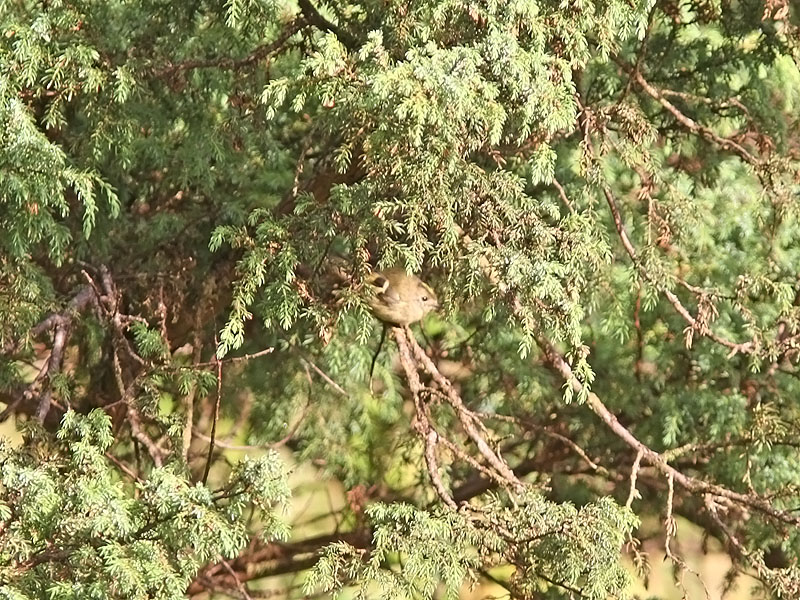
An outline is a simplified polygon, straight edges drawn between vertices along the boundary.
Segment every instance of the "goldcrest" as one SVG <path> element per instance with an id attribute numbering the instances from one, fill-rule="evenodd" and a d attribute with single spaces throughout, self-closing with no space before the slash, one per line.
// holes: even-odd
<path id="1" fill-rule="evenodd" d="M 375 317 L 387 324 L 399 326 L 405 326 L 420 320 L 428 313 L 439 308 L 438 300 L 432 288 L 415 276 L 408 274 L 403 268 L 391 268 L 384 271 L 373 273 L 366 279 L 372 291 L 367 301 Z"/>

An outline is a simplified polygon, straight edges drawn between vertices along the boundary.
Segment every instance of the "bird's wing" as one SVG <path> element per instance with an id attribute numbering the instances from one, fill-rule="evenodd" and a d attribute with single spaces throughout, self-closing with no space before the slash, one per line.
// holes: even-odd
<path id="1" fill-rule="evenodd" d="M 390 287 L 385 291 L 378 294 L 378 297 L 388 305 L 392 305 L 400 303 L 401 301 L 400 297 L 394 289 Z"/>
<path id="2" fill-rule="evenodd" d="M 392 305 L 400 302 L 400 298 L 396 290 L 390 286 L 389 280 L 381 274 L 374 274 L 369 280 L 370 285 L 371 285 L 376 296 L 388 305 Z"/>

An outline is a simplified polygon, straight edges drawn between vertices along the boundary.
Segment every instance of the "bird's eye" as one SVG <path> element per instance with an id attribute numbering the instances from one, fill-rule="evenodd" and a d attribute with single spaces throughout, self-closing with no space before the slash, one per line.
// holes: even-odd
<path id="1" fill-rule="evenodd" d="M 424 302 L 428 301 L 428 296 L 423 296 L 422 295 L 421 300 Z"/>

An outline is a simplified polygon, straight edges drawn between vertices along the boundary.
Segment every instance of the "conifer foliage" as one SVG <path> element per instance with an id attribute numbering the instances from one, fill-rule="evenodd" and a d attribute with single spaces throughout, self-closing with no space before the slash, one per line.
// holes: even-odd
<path id="1" fill-rule="evenodd" d="M 682 529 L 697 527 L 731 557 L 726 594 L 744 572 L 755 580 L 754 597 L 800 598 L 800 383 L 800 67 L 800 16 L 787 0 L 758 3 L 515 0 L 189 1 L 0 0 L 0 431 L 10 438 L 0 444 L 0 599 L 302 597 L 342 593 L 367 598 L 457 598 L 475 585 L 516 598 L 629 598 L 648 579 L 649 549 L 657 545 L 672 565 L 677 589 L 697 575 L 679 544 Z M 434 287 L 444 310 L 409 328 L 391 328 L 372 368 L 383 326 L 369 312 L 365 282 L 372 270 L 404 265 Z M 667 599 L 670 591 L 651 588 L 650 598 Z"/>

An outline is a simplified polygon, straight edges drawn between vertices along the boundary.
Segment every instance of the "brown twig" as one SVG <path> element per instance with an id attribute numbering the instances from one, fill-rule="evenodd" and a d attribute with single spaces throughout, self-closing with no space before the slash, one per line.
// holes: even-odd
<path id="1" fill-rule="evenodd" d="M 44 422 L 52 403 L 52 380 L 62 371 L 64 356 L 74 318 L 79 313 L 96 305 L 95 295 L 91 287 L 81 287 L 63 311 L 50 314 L 30 330 L 30 337 L 35 338 L 49 331 L 54 331 L 52 348 L 49 357 L 33 381 L 20 389 L 15 390 L 7 407 L 0 414 L 0 422 L 4 421 L 24 401 L 30 401 L 39 395 L 34 414 L 38 422 Z M 2 349 L 2 354 L 12 354 L 20 348 L 21 341 L 7 343 Z M 36 391 L 41 383 L 42 387 Z"/>
<path id="2" fill-rule="evenodd" d="M 127 402 L 127 420 L 133 437 L 141 443 L 146 448 L 152 459 L 156 467 L 160 467 L 163 465 L 162 450 L 143 430 L 139 414 L 132 402 Z"/>
<path id="3" fill-rule="evenodd" d="M 234 579 L 237 588 L 241 594 L 244 600 L 252 600 L 252 599 L 246 586 L 240 579 L 237 574 L 226 559 L 222 559 L 221 563 Z"/>
<path id="4" fill-rule="evenodd" d="M 551 183 L 557 190 L 562 201 L 570 213 L 575 213 L 575 209 L 572 203 L 569 199 L 565 192 L 564 188 L 558 180 L 554 177 Z"/>
<path id="5" fill-rule="evenodd" d="M 424 387 L 421 382 L 415 361 L 412 357 L 409 341 L 406 335 L 406 331 L 398 327 L 393 327 L 392 332 L 397 343 L 400 362 L 404 369 L 411 393 L 413 397 L 416 412 L 414 427 L 421 437 L 424 445 L 424 456 L 428 473 L 435 491 L 444 503 L 454 509 L 458 507 L 443 482 L 440 475 L 436 451 L 438 435 L 431 426 L 427 412 L 427 408 L 424 404 L 422 398 Z"/>
<path id="6" fill-rule="evenodd" d="M 274 442 L 257 445 L 237 445 L 214 438 L 214 442 L 215 446 L 226 449 L 237 450 L 254 450 L 275 449 L 285 446 L 294 436 L 311 410 L 308 402 L 304 407 L 297 419 L 283 438 Z M 193 430 L 192 436 L 210 443 L 212 441 L 212 437 Z"/>
<path id="7" fill-rule="evenodd" d="M 308 23 L 324 31 L 328 31 L 334 34 L 341 43 L 349 50 L 355 50 L 358 46 L 357 40 L 351 35 L 329 21 L 322 16 L 309 0 L 298 0 L 298 5 Z"/>
<path id="8" fill-rule="evenodd" d="M 312 361 L 307 358 L 303 357 L 300 359 L 306 364 L 313 370 L 329 385 L 336 391 L 340 394 L 345 397 L 349 397 L 349 394 L 336 382 Z"/>
<path id="9" fill-rule="evenodd" d="M 423 437 L 425 449 L 424 454 L 427 468 L 431 478 L 432 483 L 439 497 L 451 508 L 456 509 L 457 506 L 451 495 L 445 487 L 438 472 L 439 468 L 436 453 L 436 448 L 439 437 L 436 431 L 429 427 L 423 426 L 428 422 L 418 421 L 421 426 L 419 431 Z"/>
<path id="10" fill-rule="evenodd" d="M 455 390 L 449 380 L 441 374 L 436 366 L 416 341 L 409 329 L 405 328 L 406 337 L 416 359 L 433 379 L 444 393 L 466 433 L 476 445 L 480 453 L 498 474 L 502 477 L 504 485 L 509 485 L 518 490 L 524 486 L 502 457 L 497 454 L 488 444 L 478 429 L 485 429 L 481 420 L 465 406 L 460 396 Z M 399 334 L 395 334 L 396 339 Z"/>
<path id="11" fill-rule="evenodd" d="M 665 531 L 665 556 L 670 559 L 680 572 L 680 578 L 676 578 L 676 582 L 683 593 L 684 597 L 688 597 L 687 591 L 684 582 L 684 574 L 689 573 L 695 576 L 702 586 L 705 592 L 706 600 L 710 600 L 710 595 L 707 586 L 698 572 L 690 568 L 686 562 L 672 551 L 671 543 L 677 533 L 677 522 L 673 514 L 674 500 L 674 475 L 670 474 L 667 478 L 668 482 L 668 493 L 666 507 L 666 514 L 664 523 Z"/>
<path id="12" fill-rule="evenodd" d="M 274 352 L 274 347 L 270 347 L 254 353 L 242 355 L 242 356 L 219 359 L 215 357 L 213 360 L 205 362 L 199 362 L 183 368 L 187 369 L 191 369 L 199 367 L 212 367 L 216 368 L 220 363 L 234 364 L 247 361 L 270 354 Z"/>
<path id="13" fill-rule="evenodd" d="M 666 475 L 672 475 L 677 483 L 689 491 L 695 493 L 710 493 L 756 509 L 777 520 L 795 525 L 800 525 L 800 518 L 789 511 L 774 508 L 771 504 L 759 496 L 738 493 L 723 487 L 685 475 L 670 465 L 664 457 L 641 442 L 625 427 L 620 422 L 595 393 L 587 389 L 575 376 L 570 366 L 559 352 L 543 336 L 537 336 L 537 343 L 546 359 L 578 396 L 585 394 L 587 406 L 624 442 L 636 451 L 642 453 L 642 458 L 654 466 L 657 470 Z M 480 262 L 487 278 L 503 292 L 508 292 L 508 287 L 499 277 L 485 258 Z M 515 294 L 511 299 L 512 313 L 517 314 L 523 311 L 522 303 Z M 460 231 L 463 239 L 466 243 L 470 242 L 469 236 Z M 622 244 L 626 243 L 632 248 L 626 234 Z"/>
<path id="14" fill-rule="evenodd" d="M 214 406 L 214 410 L 208 453 L 202 481 L 203 485 L 206 485 L 211 466 L 215 444 L 215 438 L 221 400 L 222 372 L 222 362 L 217 358 L 217 391 Z M 215 347 L 218 347 L 218 341 L 215 334 Z"/>
<path id="15" fill-rule="evenodd" d="M 631 508 L 633 501 L 637 496 L 641 497 L 638 492 L 636 487 L 638 475 L 643 454 L 642 450 L 638 450 L 630 474 L 630 488 L 628 497 L 625 505 L 627 508 Z"/>
<path id="16" fill-rule="evenodd" d="M 690 326 L 694 330 L 717 343 L 730 349 L 734 353 L 751 353 L 755 347 L 752 341 L 741 343 L 731 341 L 716 334 L 693 317 L 673 292 L 665 288 L 661 291 L 667 299 Z M 641 267 L 637 253 L 625 230 L 617 204 L 609 188 L 604 185 L 603 192 L 611 211 L 614 224 L 624 248 L 641 273 L 648 279 L 648 274 Z"/>
<path id="17" fill-rule="evenodd" d="M 732 353 L 751 353 L 754 348 L 753 342 L 738 343 L 726 339 L 716 334 L 692 316 L 680 300 L 670 289 L 662 288 L 662 293 L 675 309 L 691 327 L 691 331 L 695 331 L 719 344 L 731 349 Z M 619 209 L 615 199 L 608 186 L 603 183 L 602 190 L 610 209 L 615 228 L 625 250 L 642 276 L 650 281 L 650 276 L 643 268 L 638 258 L 638 254 L 625 229 Z M 582 110 L 581 117 L 583 124 L 584 140 L 590 152 L 595 156 L 595 152 L 590 132 L 590 112 L 579 99 L 578 103 Z M 687 338 L 687 344 L 690 344 L 691 338 Z"/>
<path id="18" fill-rule="evenodd" d="M 621 424 L 614 414 L 610 411 L 594 392 L 584 390 L 582 385 L 574 375 L 570 366 L 548 341 L 540 337 L 537 342 L 551 366 L 570 384 L 576 393 L 586 393 L 587 404 L 598 417 L 624 442 L 638 452 L 641 451 L 643 459 L 665 475 L 672 475 L 677 483 L 689 491 L 695 493 L 709 493 L 729 499 L 742 505 L 749 506 L 777 520 L 794 525 L 800 525 L 800 517 L 794 515 L 789 511 L 776 509 L 761 497 L 750 494 L 742 494 L 714 484 L 685 475 L 670 465 L 662 455 L 651 449 L 636 438 L 631 431 Z"/>
<path id="19" fill-rule="evenodd" d="M 111 454 L 111 452 L 105 452 L 105 457 L 113 463 L 122 471 L 127 475 L 137 482 L 142 482 L 141 478 L 137 474 L 121 461 Z"/>
<path id="20" fill-rule="evenodd" d="M 652 31 L 654 23 L 654 17 L 658 8 L 658 4 L 654 3 L 648 15 L 648 23 L 638 51 L 636 57 L 636 61 L 632 70 L 633 73 L 638 73 L 644 61 L 648 48 L 648 44 Z M 633 82 L 632 74 L 628 79 L 627 83 L 620 96 L 617 103 L 621 103 L 630 92 Z"/>
<path id="21" fill-rule="evenodd" d="M 56 326 L 55 330 L 53 346 L 50 356 L 47 362 L 47 371 L 46 376 L 48 380 L 47 387 L 41 395 L 37 410 L 36 418 L 41 423 L 43 423 L 50 409 L 53 388 L 52 385 L 53 378 L 61 372 L 65 348 L 69 335 L 69 325 L 65 323 Z"/>
<path id="22" fill-rule="evenodd" d="M 519 425 L 526 429 L 540 432 L 546 436 L 559 441 L 571 448 L 580 458 L 584 460 L 593 471 L 604 471 L 605 469 L 593 461 L 588 455 L 578 444 L 568 437 L 557 432 L 551 430 L 544 426 L 533 422 L 527 419 L 513 416 L 476 412 L 475 415 L 486 419 L 495 419 L 505 421 Z"/>
<path id="23" fill-rule="evenodd" d="M 189 392 L 184 399 L 184 415 L 185 421 L 182 436 L 181 453 L 185 462 L 188 458 L 193 434 L 194 420 L 194 404 L 197 391 L 197 384 L 193 383 Z M 200 337 L 201 315 L 201 310 L 195 311 L 194 325 L 195 329 L 193 339 L 193 347 L 192 360 L 195 365 L 199 363 L 202 355 L 203 344 Z"/>
<path id="24" fill-rule="evenodd" d="M 633 70 L 621 61 L 617 61 L 623 69 L 630 73 L 635 82 L 665 109 L 674 116 L 677 121 L 690 132 L 701 136 L 722 148 L 733 152 L 738 155 L 748 163 L 754 166 L 761 166 L 761 161 L 738 143 L 728 138 L 721 137 L 709 128 L 698 123 L 683 113 L 669 101 L 659 89 L 649 83 L 638 69 Z"/>

